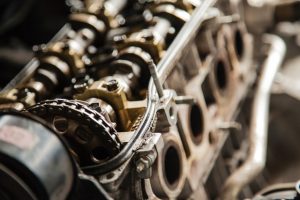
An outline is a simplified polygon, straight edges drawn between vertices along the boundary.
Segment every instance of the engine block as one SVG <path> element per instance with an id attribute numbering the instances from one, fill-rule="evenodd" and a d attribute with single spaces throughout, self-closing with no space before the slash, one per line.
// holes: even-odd
<path id="1" fill-rule="evenodd" d="M 267 30 L 282 21 L 293 21 L 298 15 L 294 9 L 296 2 L 217 0 L 83 0 L 73 2 L 68 22 L 49 43 L 33 47 L 35 55 L 25 68 L 0 92 L 0 199 L 182 199 L 239 199 L 252 197 L 266 186 L 259 181 L 265 178 L 262 172 L 266 163 L 269 105 L 272 84 L 286 54 L 286 44 L 279 36 Z M 293 187 L 289 191 L 293 197 L 297 195 Z M 259 193 L 258 200 L 269 193 Z"/>

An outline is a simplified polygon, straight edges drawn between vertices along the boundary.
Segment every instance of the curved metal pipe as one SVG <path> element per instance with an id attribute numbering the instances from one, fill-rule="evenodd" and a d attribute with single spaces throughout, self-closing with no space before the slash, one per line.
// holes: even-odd
<path id="1" fill-rule="evenodd" d="M 279 37 L 274 35 L 263 35 L 263 42 L 270 45 L 269 53 L 262 67 L 262 70 L 254 98 L 251 117 L 249 137 L 249 154 L 242 166 L 235 171 L 226 181 L 221 195 L 221 199 L 228 200 L 232 200 L 237 199 L 238 195 L 243 187 L 250 183 L 265 167 L 266 159 L 267 144 L 268 122 L 269 105 L 271 89 L 275 76 L 282 63 L 286 50 L 285 42 Z"/>
<path id="2" fill-rule="evenodd" d="M 191 40 L 196 34 L 205 18 L 205 15 L 208 9 L 214 4 L 216 0 L 207 0 L 202 2 L 196 9 L 193 14 L 190 21 L 189 21 L 183 26 L 173 42 L 172 43 L 164 56 L 157 66 L 158 77 L 162 84 L 164 83 L 170 73 L 175 66 L 183 49 L 188 45 Z M 145 135 L 150 128 L 154 119 L 157 110 L 158 104 L 158 98 L 156 88 L 153 81 L 151 77 L 148 88 L 147 103 L 147 108 L 141 124 L 135 132 L 129 142 L 123 148 L 120 153 L 113 158 L 102 164 L 94 166 L 85 167 L 83 170 L 87 171 L 91 174 L 102 174 L 107 173 L 117 168 L 131 157 L 136 147 L 136 143 Z"/>

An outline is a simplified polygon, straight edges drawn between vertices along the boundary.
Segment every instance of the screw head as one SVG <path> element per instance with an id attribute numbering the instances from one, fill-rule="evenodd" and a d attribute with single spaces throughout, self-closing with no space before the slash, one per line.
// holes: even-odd
<path id="1" fill-rule="evenodd" d="M 119 88 L 119 84 L 117 80 L 113 79 L 111 80 L 106 83 L 106 87 L 108 91 L 114 91 L 118 89 Z"/>
<path id="2" fill-rule="evenodd" d="M 139 162 L 136 167 L 137 172 L 140 173 L 145 169 L 145 164 L 143 162 Z"/>

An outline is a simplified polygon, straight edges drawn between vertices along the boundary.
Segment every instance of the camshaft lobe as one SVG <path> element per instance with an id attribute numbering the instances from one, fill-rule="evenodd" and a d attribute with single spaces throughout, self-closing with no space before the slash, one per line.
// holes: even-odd
<path id="1" fill-rule="evenodd" d="M 115 44 L 118 51 L 118 56 L 112 61 L 104 65 L 109 69 L 113 69 L 108 76 L 99 76 L 98 80 L 93 83 L 82 92 L 75 94 L 74 98 L 79 100 L 88 101 L 98 99 L 99 105 L 104 102 L 113 108 L 113 113 L 116 117 L 117 129 L 120 132 L 132 131 L 132 127 L 136 124 L 134 122 L 140 119 L 144 114 L 146 105 L 144 100 L 140 101 L 133 101 L 131 100 L 145 98 L 145 96 L 138 96 L 137 91 L 145 90 L 149 83 L 150 75 L 148 65 L 154 60 L 157 64 L 162 57 L 164 52 L 172 41 L 166 38 L 174 38 L 184 23 L 189 20 L 191 11 L 184 10 L 183 8 L 178 6 L 176 1 L 175 3 L 165 2 L 148 6 L 152 12 L 153 17 L 148 28 L 143 29 L 124 36 L 119 37 Z M 84 167 L 82 169 L 89 174 L 98 175 L 103 173 L 101 172 L 107 170 L 101 166 L 107 162 Z M 169 9 L 164 10 L 159 6 L 167 6 Z M 98 71 L 103 70 L 103 65 L 99 65 Z M 183 13 L 180 19 L 178 13 Z M 130 149 L 126 154 L 132 154 Z M 114 87 L 110 86 L 114 81 Z M 101 109 L 105 109 L 103 106 Z"/>
<path id="2" fill-rule="evenodd" d="M 152 18 L 148 22 L 148 27 L 131 33 L 127 35 L 117 36 L 114 39 L 116 48 L 119 53 L 114 60 L 109 63 L 105 64 L 109 72 L 109 76 L 99 76 L 98 80 L 92 84 L 83 91 L 75 95 L 75 99 L 78 99 L 88 101 L 91 99 L 99 99 L 99 103 L 104 102 L 108 104 L 113 108 L 114 114 L 117 117 L 116 122 L 119 130 L 126 131 L 130 130 L 136 119 L 141 116 L 133 113 L 132 108 L 127 107 L 127 103 L 134 99 L 141 99 L 146 97 L 138 93 L 146 88 L 150 79 L 150 75 L 148 65 L 153 61 L 157 63 L 162 57 L 164 52 L 168 47 L 171 42 L 170 38 L 174 38 L 180 28 L 190 17 L 190 11 L 186 9 L 182 6 L 178 6 L 179 1 L 170 2 L 166 2 L 155 2 L 144 7 L 151 12 Z M 144 104 L 140 104 L 140 107 L 135 108 L 141 115 L 145 106 Z M 100 75 L 103 69 L 103 65 L 99 65 L 98 70 Z M 110 89 L 111 82 L 115 82 L 115 89 Z M 111 110 L 106 112 L 111 113 Z"/>
<path id="3" fill-rule="evenodd" d="M 261 69 L 256 67 L 260 58 L 253 57 L 253 39 L 259 39 L 249 33 L 244 26 L 244 20 L 233 7 L 233 1 L 195 0 L 128 0 L 128 5 L 121 0 L 76 0 L 84 3 L 85 8 L 70 16 L 72 28 L 66 36 L 38 51 L 39 66 L 34 75 L 26 78 L 27 82 L 16 89 L 16 102 L 22 102 L 29 117 L 37 116 L 38 124 L 46 121 L 50 129 L 67 144 L 68 151 L 76 163 L 79 178 L 85 177 L 92 180 L 100 192 L 107 193 L 108 199 L 215 199 L 221 193 L 222 185 L 244 160 L 248 141 L 247 134 L 247 117 L 241 104 L 245 98 L 252 96 L 251 89 L 258 79 Z M 102 198 L 87 187 L 69 192 L 75 194 L 73 199 Z M 54 168 L 50 172 L 57 176 L 60 171 Z M 117 20 L 121 25 L 114 30 L 106 31 L 117 26 Z M 136 15 L 140 23 L 135 26 Z M 257 49 L 263 46 L 257 41 Z M 47 152 L 54 149 L 49 145 Z M 121 16 L 115 16 L 123 9 Z M 252 185 L 245 192 L 252 190 Z M 2 105 L 0 95 L 0 111 Z M 240 112 L 243 119 L 238 118 Z M 57 99 L 51 99 L 53 94 Z M 56 162 L 49 160 L 52 164 Z"/>
<path id="4" fill-rule="evenodd" d="M 32 105 L 36 102 L 59 93 L 65 87 L 69 84 L 71 77 L 85 73 L 85 64 L 82 58 L 85 54 L 88 47 L 92 44 L 101 44 L 105 42 L 107 32 L 118 25 L 114 18 L 126 5 L 127 1 L 123 1 L 120 3 L 114 0 L 108 0 L 106 1 L 85 1 L 87 7 L 80 12 L 71 14 L 70 17 L 70 24 L 72 29 L 60 40 L 37 49 L 36 57 L 39 63 L 38 66 L 33 75 L 29 80 L 16 88 L 7 95 L 2 95 L 2 98 L 7 100 L 9 102 L 22 102 L 26 108 L 27 105 Z"/>
<path id="5" fill-rule="evenodd" d="M 119 53 L 118 57 L 107 64 L 109 70 L 109 76 L 99 76 L 98 81 L 86 86 L 82 92 L 75 93 L 74 100 L 59 99 L 55 100 L 42 101 L 35 105 L 28 108 L 28 111 L 45 119 L 52 125 L 53 129 L 62 134 L 69 143 L 75 158 L 77 159 L 83 169 L 93 167 L 97 168 L 98 165 L 112 158 L 120 151 L 124 141 L 120 140 L 119 135 L 114 128 L 115 126 L 118 131 L 131 131 L 137 120 L 142 117 L 145 109 L 145 100 L 131 101 L 134 99 L 140 99 L 146 97 L 137 95 L 137 91 L 145 89 L 150 78 L 150 74 L 148 71 L 148 64 L 153 60 L 159 61 L 163 55 L 168 46 L 166 39 L 170 34 L 175 36 L 179 27 L 177 20 L 175 20 L 177 11 L 189 15 L 189 13 L 171 3 L 164 4 L 164 6 L 169 6 L 174 9 L 158 12 L 156 9 L 160 4 L 152 6 L 150 10 L 153 10 L 153 17 L 148 27 L 129 34 L 123 41 L 115 44 Z M 88 30 L 96 38 L 91 29 L 78 29 L 78 31 L 83 30 Z M 61 65 L 61 71 L 67 71 L 65 66 Z M 51 58 L 55 60 L 57 54 L 53 54 Z M 175 32 L 172 27 L 176 27 Z M 77 72 L 81 73 L 81 68 Z M 86 173 L 91 173 L 88 169 Z M 96 40 L 94 38 L 91 43 Z"/>

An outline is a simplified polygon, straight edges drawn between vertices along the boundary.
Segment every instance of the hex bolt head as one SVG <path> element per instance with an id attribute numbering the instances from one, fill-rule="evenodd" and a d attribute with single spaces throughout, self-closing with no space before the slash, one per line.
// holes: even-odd
<path id="1" fill-rule="evenodd" d="M 139 162 L 137 165 L 136 169 L 138 173 L 140 173 L 146 168 L 144 163 L 143 162 Z"/>
<path id="2" fill-rule="evenodd" d="M 117 80 L 113 79 L 111 80 L 106 83 L 106 87 L 108 91 L 114 91 L 118 89 L 119 88 L 119 84 Z"/>

